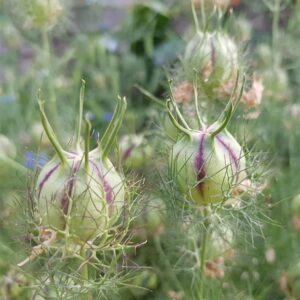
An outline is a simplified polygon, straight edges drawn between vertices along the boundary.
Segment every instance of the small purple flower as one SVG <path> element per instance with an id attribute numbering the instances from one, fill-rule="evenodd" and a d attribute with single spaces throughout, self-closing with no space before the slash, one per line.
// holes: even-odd
<path id="1" fill-rule="evenodd" d="M 49 160 L 47 156 L 44 154 L 36 154 L 31 151 L 29 151 L 25 153 L 24 164 L 25 167 L 32 170 L 43 167 L 48 161 Z"/>

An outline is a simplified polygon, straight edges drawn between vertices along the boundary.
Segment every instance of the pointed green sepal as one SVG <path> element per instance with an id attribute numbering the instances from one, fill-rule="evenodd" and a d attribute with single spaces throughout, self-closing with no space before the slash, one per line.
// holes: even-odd
<path id="1" fill-rule="evenodd" d="M 41 98 L 41 93 L 39 90 L 37 95 L 41 118 L 42 124 L 45 131 L 50 141 L 63 165 L 65 165 L 67 162 L 65 155 L 65 152 L 59 142 L 54 132 L 54 131 L 49 122 L 45 112 L 44 106 L 45 100 L 44 102 Z"/>

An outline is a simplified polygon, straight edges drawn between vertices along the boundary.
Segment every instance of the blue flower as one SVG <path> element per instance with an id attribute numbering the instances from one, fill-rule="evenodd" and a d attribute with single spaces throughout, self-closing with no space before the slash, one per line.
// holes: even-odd
<path id="1" fill-rule="evenodd" d="M 4 95 L 0 97 L 0 103 L 3 104 L 9 104 L 15 102 L 16 99 L 15 96 L 11 95 Z"/>
<path id="2" fill-rule="evenodd" d="M 42 167 L 47 163 L 49 159 L 48 158 L 45 154 L 36 154 L 31 151 L 29 151 L 25 153 L 24 164 L 25 167 L 29 169 L 34 170 L 37 168 L 41 168 Z"/>
<path id="3" fill-rule="evenodd" d="M 113 116 L 113 112 L 106 112 L 103 117 L 103 118 L 105 122 L 110 122 Z"/>

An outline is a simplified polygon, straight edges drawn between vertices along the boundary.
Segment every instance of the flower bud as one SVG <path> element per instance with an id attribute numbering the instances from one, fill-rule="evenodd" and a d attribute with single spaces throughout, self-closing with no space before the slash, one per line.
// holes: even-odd
<path id="1" fill-rule="evenodd" d="M 207 95 L 211 96 L 216 88 L 218 88 L 229 80 L 236 77 L 238 69 L 238 51 L 235 44 L 227 35 L 216 32 L 211 33 L 198 31 L 194 37 L 190 41 L 187 45 L 184 56 L 183 63 L 188 80 L 192 82 L 196 78 L 198 83 Z"/>
<path id="2" fill-rule="evenodd" d="M 100 235 L 113 226 L 119 217 L 124 205 L 125 193 L 124 180 L 111 163 L 107 156 L 113 145 L 117 133 L 120 127 L 126 108 L 126 103 L 125 99 L 119 99 L 118 104 L 113 117 L 97 148 L 91 151 L 89 149 L 90 123 L 87 121 L 86 126 L 85 147 L 83 151 L 80 146 L 80 133 L 82 116 L 80 115 L 76 143 L 76 148 L 73 152 L 68 152 L 62 149 L 49 123 L 45 114 L 42 101 L 39 102 L 44 129 L 57 154 L 52 160 L 43 167 L 39 175 L 36 183 L 35 194 L 37 205 L 38 216 L 42 227 L 50 228 L 70 236 L 74 242 L 83 242 L 91 240 Z M 83 100 L 82 99 L 80 112 L 82 113 Z"/>

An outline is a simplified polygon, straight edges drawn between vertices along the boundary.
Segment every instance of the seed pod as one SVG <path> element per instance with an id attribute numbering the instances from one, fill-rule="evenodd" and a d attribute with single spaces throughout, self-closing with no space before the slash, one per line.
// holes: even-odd
<path id="1" fill-rule="evenodd" d="M 9 138 L 4 135 L 0 134 L 0 156 L 5 156 L 14 159 L 16 156 L 16 148 L 14 144 L 9 140 Z"/>
<path id="2" fill-rule="evenodd" d="M 12 17 L 12 21 L 16 24 L 19 29 L 23 30 L 40 29 L 38 30 L 50 29 L 56 24 L 62 10 L 61 4 L 59 0 L 8 0 L 7 3 L 10 13 Z"/>
<path id="3" fill-rule="evenodd" d="M 200 131 L 192 132 L 190 136 L 185 136 L 175 144 L 171 153 L 171 165 L 172 163 L 175 176 L 181 190 L 196 202 L 201 204 L 216 203 L 224 200 L 224 195 L 228 194 L 235 185 L 246 178 L 245 173 L 245 160 L 243 151 L 241 147 L 232 135 L 225 129 L 220 133 L 214 136 L 213 129 L 217 124 L 205 129 Z"/>
<path id="4" fill-rule="evenodd" d="M 300 217 L 300 194 L 296 195 L 292 200 L 291 205 L 291 209 L 293 216 L 295 216 Z"/>
<path id="5" fill-rule="evenodd" d="M 38 213 L 40 221 L 40 225 L 47 228 L 63 231 L 71 236 L 75 242 L 85 241 L 90 240 L 100 235 L 113 225 L 119 217 L 124 204 L 125 195 L 124 180 L 111 163 L 107 156 L 112 146 L 116 135 L 120 127 L 126 108 L 126 101 L 119 99 L 118 104 L 111 122 L 96 149 L 89 151 L 89 146 L 90 124 L 87 122 L 85 145 L 84 151 L 80 147 L 80 139 L 81 117 L 79 119 L 79 123 L 77 137 L 77 146 L 75 151 L 69 152 L 62 149 L 48 121 L 43 108 L 43 103 L 39 102 L 42 118 L 42 122 L 46 133 L 49 139 L 56 150 L 57 154 L 49 163 L 44 166 L 39 175 L 37 180 L 35 189 Z"/>
<path id="6" fill-rule="evenodd" d="M 199 84 L 208 96 L 212 96 L 215 89 L 225 84 L 229 80 L 236 77 L 238 70 L 238 51 L 235 44 L 227 35 L 216 32 L 211 33 L 198 31 L 194 37 L 188 42 L 183 59 L 183 64 L 188 80 L 192 82 L 196 79 Z"/>
<path id="7" fill-rule="evenodd" d="M 210 126 L 205 126 L 198 115 L 202 128 L 201 130 L 195 130 L 179 125 L 169 110 L 170 117 L 174 124 L 182 131 L 183 135 L 174 145 L 171 151 L 169 162 L 171 173 L 178 185 L 180 190 L 185 194 L 187 198 L 201 204 L 217 203 L 226 200 L 226 196 L 229 196 L 233 188 L 246 178 L 246 171 L 245 173 L 246 163 L 245 156 L 241 147 L 234 137 L 230 134 L 226 128 L 233 112 L 233 107 L 230 101 L 228 106 L 217 122 Z M 238 98 L 242 96 L 242 89 Z"/>
<path id="8" fill-rule="evenodd" d="M 292 265 L 289 269 L 287 273 L 287 286 L 290 296 L 292 296 L 299 300 L 300 296 L 300 265 L 299 263 L 295 265 Z"/>
<path id="9" fill-rule="evenodd" d="M 219 9 L 224 10 L 228 9 L 229 6 L 231 2 L 231 0 L 193 0 L 193 2 L 196 8 L 198 8 L 202 9 L 202 6 L 207 14 L 213 12 L 214 9 Z"/>
<path id="10" fill-rule="evenodd" d="M 152 149 L 145 139 L 143 135 L 127 135 L 123 136 L 120 142 L 120 150 L 123 163 L 130 169 L 139 169 L 145 166 L 149 160 L 152 154 Z"/>

